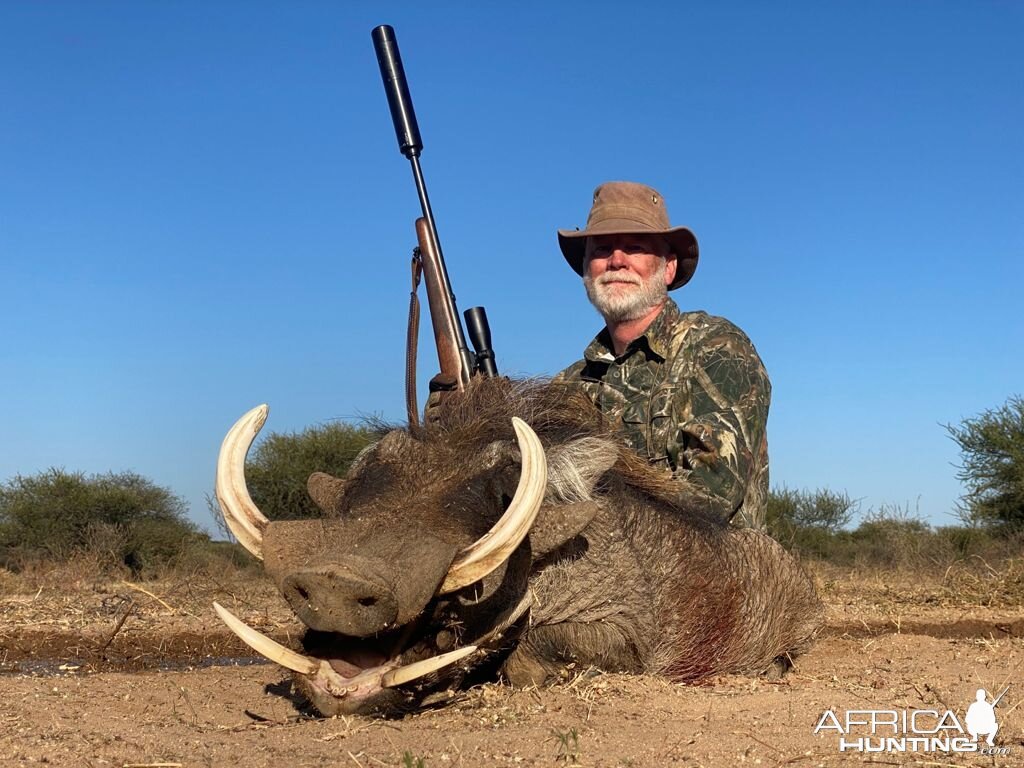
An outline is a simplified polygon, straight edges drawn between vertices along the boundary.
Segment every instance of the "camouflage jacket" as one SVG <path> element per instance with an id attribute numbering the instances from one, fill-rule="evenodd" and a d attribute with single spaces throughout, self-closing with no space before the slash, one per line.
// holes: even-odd
<path id="1" fill-rule="evenodd" d="M 630 343 L 622 356 L 615 357 L 607 329 L 602 330 L 584 351 L 584 358 L 558 374 L 556 381 L 579 384 L 588 397 L 613 421 L 622 424 L 628 444 L 653 464 L 664 466 L 697 490 L 708 511 L 741 525 L 763 528 L 768 489 L 768 465 L 766 427 L 770 398 L 770 384 L 765 368 L 747 336 L 729 321 L 703 312 L 682 313 L 670 298 L 644 335 Z"/>

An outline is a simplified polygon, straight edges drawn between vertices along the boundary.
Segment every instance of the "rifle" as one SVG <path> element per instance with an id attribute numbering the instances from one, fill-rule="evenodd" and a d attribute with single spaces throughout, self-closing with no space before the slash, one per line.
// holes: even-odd
<path id="1" fill-rule="evenodd" d="M 411 163 L 422 213 L 415 223 L 418 244 L 413 257 L 414 266 L 413 301 L 410 314 L 410 335 L 407 365 L 407 403 L 410 423 L 416 423 L 415 384 L 415 313 L 418 306 L 415 294 L 418 281 L 417 262 L 422 265 L 440 372 L 431 382 L 431 392 L 463 391 L 475 375 L 496 376 L 497 372 L 486 313 L 483 307 L 472 307 L 464 315 L 475 352 L 469 352 L 448 276 L 419 160 L 423 146 L 394 31 L 390 26 L 382 25 L 373 29 L 371 33 L 400 150 Z"/>
<path id="2" fill-rule="evenodd" d="M 1006 687 L 992 703 L 993 710 L 997 706 L 1005 695 L 1008 690 L 1010 686 L 1008 684 Z"/>

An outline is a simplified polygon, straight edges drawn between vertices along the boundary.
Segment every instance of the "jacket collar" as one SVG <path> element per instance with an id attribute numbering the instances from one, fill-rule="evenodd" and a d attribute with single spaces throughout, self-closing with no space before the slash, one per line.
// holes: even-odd
<path id="1" fill-rule="evenodd" d="M 664 305 L 643 334 L 629 344 L 620 359 L 625 359 L 638 350 L 642 350 L 649 356 L 664 361 L 668 354 L 668 340 L 671 329 L 680 315 L 679 306 L 670 298 L 666 298 Z M 584 357 L 587 361 L 609 363 L 616 360 L 609 332 L 604 327 L 584 350 Z"/>

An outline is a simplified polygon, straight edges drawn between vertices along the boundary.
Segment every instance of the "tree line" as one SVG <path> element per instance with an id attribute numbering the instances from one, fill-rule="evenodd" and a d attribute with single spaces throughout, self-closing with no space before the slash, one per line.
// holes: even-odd
<path id="1" fill-rule="evenodd" d="M 844 563 L 894 564 L 929 552 L 961 557 L 994 538 L 1017 541 L 1024 532 L 1024 398 L 1014 395 L 1003 405 L 945 428 L 958 445 L 963 459 L 958 475 L 965 489 L 957 509 L 962 525 L 933 528 L 907 508 L 883 507 L 863 514 L 856 528 L 849 527 L 860 512 L 859 503 L 843 491 L 775 488 L 768 499 L 767 531 L 789 549 L 808 556 Z M 33 561 L 65 561 L 87 552 L 111 565 L 139 573 L 189 560 L 217 557 L 244 563 L 246 557 L 234 546 L 213 540 L 187 517 L 187 505 L 178 495 L 133 472 L 92 475 L 52 468 L 32 476 L 17 476 L 0 485 L 0 565 L 13 570 Z M 252 498 L 270 519 L 308 518 L 322 514 L 306 493 L 306 478 L 317 470 L 342 476 L 360 451 L 382 435 L 380 426 L 331 423 L 292 433 L 270 433 L 247 459 L 246 478 Z M 214 498 L 207 498 L 214 521 L 226 535 Z"/>

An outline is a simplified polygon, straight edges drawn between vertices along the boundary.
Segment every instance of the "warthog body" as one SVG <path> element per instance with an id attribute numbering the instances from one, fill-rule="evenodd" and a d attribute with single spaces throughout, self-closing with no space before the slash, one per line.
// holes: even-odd
<path id="1" fill-rule="evenodd" d="M 306 664 L 292 665 L 300 691 L 324 714 L 402 710 L 442 698 L 449 687 L 499 674 L 515 685 L 546 684 L 590 668 L 661 675 L 690 683 L 719 673 L 764 670 L 778 658 L 805 649 L 820 625 L 823 611 L 808 578 L 789 554 L 763 533 L 738 529 L 703 514 L 700 493 L 680 493 L 678 482 L 643 462 L 602 426 L 600 414 L 570 391 L 556 386 L 489 380 L 440 408 L 436 422 L 422 428 L 393 430 L 360 456 L 345 479 L 314 476 L 309 491 L 329 513 L 325 520 L 258 523 L 265 567 L 308 630 L 304 641 Z M 512 416 L 528 423 L 544 448 L 546 475 L 542 501 L 526 536 L 498 566 L 470 584 L 447 590 L 453 559 L 488 532 L 516 494 L 526 450 L 517 446 Z M 477 646 L 452 664 L 409 683 L 380 672 L 467 646 Z"/>

